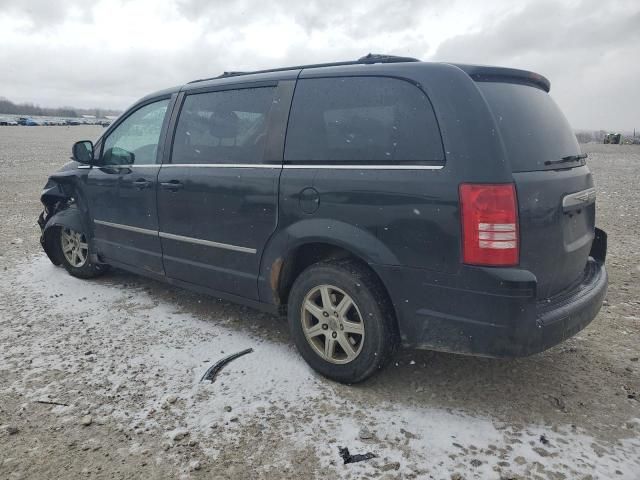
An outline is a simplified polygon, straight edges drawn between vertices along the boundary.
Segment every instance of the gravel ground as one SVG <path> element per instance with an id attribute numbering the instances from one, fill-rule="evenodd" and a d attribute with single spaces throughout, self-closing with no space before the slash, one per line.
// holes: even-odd
<path id="1" fill-rule="evenodd" d="M 101 128 L 88 127 L 0 127 L 0 200 L 4 210 L 0 220 L 0 392 L 0 478 L 48 479 L 53 478 L 461 478 L 640 479 L 640 239 L 639 146 L 585 145 L 598 190 L 598 225 L 609 233 L 609 294 L 600 315 L 587 329 L 563 344 L 531 358 L 506 361 L 415 351 L 400 352 L 391 366 L 364 384 L 347 388 L 314 375 L 289 345 L 285 322 L 273 317 L 118 271 L 94 281 L 78 281 L 50 264 L 40 251 L 36 221 L 40 208 L 38 197 L 49 173 L 67 161 L 73 141 L 98 137 Z M 205 369 L 224 355 L 249 347 L 255 351 L 229 365 L 214 384 L 198 382 Z M 339 445 L 357 453 L 373 452 L 378 457 L 360 463 L 343 465 L 338 453 Z"/>

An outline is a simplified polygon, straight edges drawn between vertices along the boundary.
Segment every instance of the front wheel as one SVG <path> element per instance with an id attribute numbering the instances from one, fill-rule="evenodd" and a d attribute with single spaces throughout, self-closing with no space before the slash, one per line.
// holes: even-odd
<path id="1" fill-rule="evenodd" d="M 343 383 L 357 383 L 369 378 L 389 360 L 398 343 L 394 316 L 385 291 L 377 277 L 367 269 L 353 261 L 315 264 L 304 270 L 296 280 L 289 295 L 288 318 L 291 335 L 299 351 L 309 365 L 324 376 Z"/>
<path id="2" fill-rule="evenodd" d="M 92 263 L 90 256 L 90 246 L 87 237 L 84 232 L 80 232 L 62 226 L 59 230 L 60 233 L 58 239 L 59 257 L 66 270 L 73 276 L 86 279 L 95 277 L 104 274 L 108 269 L 108 265 L 96 263 Z"/>

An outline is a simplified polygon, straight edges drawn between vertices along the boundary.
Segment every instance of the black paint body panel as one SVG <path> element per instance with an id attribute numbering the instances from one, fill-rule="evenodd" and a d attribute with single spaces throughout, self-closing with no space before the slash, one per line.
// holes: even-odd
<path id="1" fill-rule="evenodd" d="M 158 236 L 115 228 L 94 222 L 96 220 L 125 225 L 152 231 L 158 231 L 158 214 L 156 204 L 156 182 L 160 165 L 149 168 L 92 168 L 87 177 L 86 188 L 90 211 L 93 212 L 95 242 L 98 249 L 105 258 L 134 266 L 137 266 L 155 273 L 163 273 L 162 251 Z M 149 187 L 140 190 L 133 184 L 137 181 L 151 182 Z"/>
<path id="2" fill-rule="evenodd" d="M 262 249 L 276 227 L 279 169 L 245 168 L 208 168 L 173 167 L 160 169 L 159 183 L 175 180 L 181 181 L 185 187 L 176 192 L 158 190 L 159 229 L 163 232 L 253 249 L 257 253 L 249 253 L 161 238 L 166 276 L 257 300 L 256 281 Z"/>
<path id="3" fill-rule="evenodd" d="M 368 264 L 379 276 L 393 302 L 403 345 L 477 355 L 502 356 L 526 356 L 554 345 L 586 326 L 597 314 L 606 290 L 606 233 L 594 235 L 595 205 L 568 216 L 562 212 L 562 196 L 594 186 L 587 167 L 513 174 L 494 116 L 475 81 L 495 80 L 504 72 L 503 80 L 549 91 L 548 80 L 529 72 L 437 63 L 405 63 L 337 66 L 233 76 L 193 83 L 146 97 L 131 109 L 158 99 L 171 98 L 154 167 L 110 170 L 94 166 L 90 168 L 67 167 L 63 176 L 75 176 L 74 191 L 98 252 L 105 262 L 175 284 L 274 312 L 281 308 L 277 279 L 283 265 L 300 246 L 316 243 L 340 247 Z M 315 77 L 384 76 L 410 82 L 424 93 L 434 109 L 446 159 L 439 165 L 413 169 L 306 166 L 283 164 L 287 125 L 296 82 Z M 170 156 L 175 126 L 185 94 L 238 88 L 249 85 L 276 85 L 278 93 L 269 119 L 267 149 L 262 166 L 183 166 Z M 476 267 L 462 264 L 458 186 L 462 183 L 516 183 L 521 231 L 521 263 L 515 268 Z M 162 233 L 250 249 L 242 251 L 162 237 Z M 138 227 L 158 235 L 115 229 L 94 224 L 95 219 Z M 147 190 L 134 189 L 131 182 L 145 178 L 154 185 Z M 183 183 L 179 191 L 164 190 L 160 185 L 174 180 Z M 49 183 L 42 202 L 50 203 L 52 196 Z M 118 127 L 115 121 L 102 138 Z"/>

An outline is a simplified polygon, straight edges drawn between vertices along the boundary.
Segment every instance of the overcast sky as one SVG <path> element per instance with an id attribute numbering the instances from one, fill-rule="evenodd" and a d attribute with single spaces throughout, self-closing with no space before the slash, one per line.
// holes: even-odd
<path id="1" fill-rule="evenodd" d="M 291 0 L 282 2 L 257 0 L 0 0 L 0 95 L 17 102 L 33 102 L 46 106 L 62 106 L 122 108 L 149 92 L 229 70 L 257 69 L 303 63 L 354 59 L 369 52 L 415 56 L 425 60 L 491 64 L 529 69 L 547 76 L 552 82 L 551 92 L 575 128 L 640 129 L 640 0 L 511 1 L 399 0 Z"/>

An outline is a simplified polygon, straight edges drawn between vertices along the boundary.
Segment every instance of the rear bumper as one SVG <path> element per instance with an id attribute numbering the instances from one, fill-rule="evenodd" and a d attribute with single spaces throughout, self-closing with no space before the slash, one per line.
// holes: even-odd
<path id="1" fill-rule="evenodd" d="M 536 301 L 536 280 L 534 274 L 525 270 L 463 266 L 458 275 L 443 275 L 428 271 L 401 267 L 375 267 L 387 284 L 397 313 L 402 341 L 405 346 L 475 355 L 495 357 L 517 357 L 530 355 L 547 349 L 574 335 L 588 325 L 598 313 L 607 290 L 608 278 L 604 263 L 590 257 L 581 278 L 571 289 L 543 302 Z"/>
<path id="2" fill-rule="evenodd" d="M 556 296 L 544 302 L 538 302 L 536 306 L 537 319 L 535 332 L 531 332 L 530 339 L 520 338 L 521 347 L 514 354 L 527 355 L 545 350 L 569 338 L 587 326 L 597 315 L 601 307 L 607 291 L 608 283 L 608 276 L 604 264 L 590 258 L 585 269 L 585 274 L 581 282 L 570 291 Z"/>

